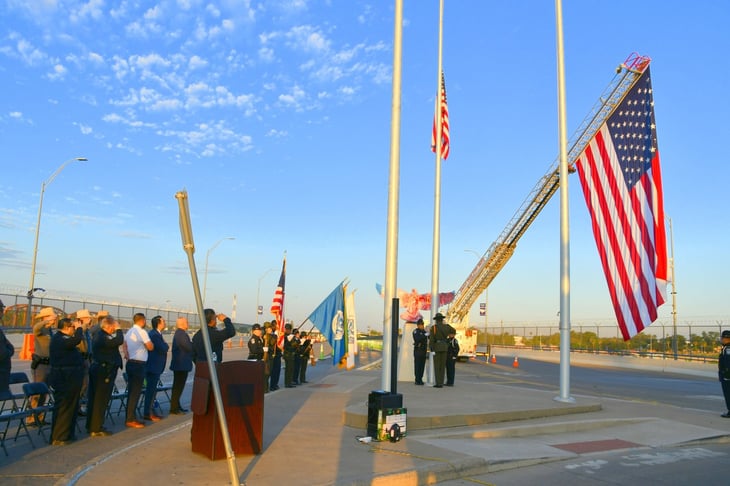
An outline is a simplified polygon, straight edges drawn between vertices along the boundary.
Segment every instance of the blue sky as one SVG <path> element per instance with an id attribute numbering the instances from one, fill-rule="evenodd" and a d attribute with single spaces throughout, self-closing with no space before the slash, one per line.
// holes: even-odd
<path id="1" fill-rule="evenodd" d="M 237 294 L 237 321 L 254 322 L 257 298 L 267 311 L 287 251 L 286 316 L 300 323 L 345 276 L 356 290 L 359 325 L 379 328 L 384 306 L 373 285 L 383 282 L 390 140 L 393 2 L 348 0 L 215 1 L 1 0 L 0 9 L 0 138 L 3 148 L 0 182 L 0 291 L 24 291 L 28 285 L 41 183 L 66 161 L 80 155 L 90 161 L 69 163 L 45 191 L 36 284 L 56 294 L 193 309 L 194 297 L 178 225 L 176 191 L 188 190 L 200 282 L 209 248 L 229 236 L 210 253 L 206 304 L 228 313 Z M 666 214 L 673 219 L 679 320 L 728 319 L 727 278 L 730 268 L 724 249 L 730 239 L 727 196 L 729 176 L 727 149 L 730 72 L 728 61 L 730 5 L 720 1 L 597 1 L 563 2 L 569 133 L 577 127 L 614 75 L 615 67 L 634 51 L 651 57 L 659 148 L 663 167 Z M 554 2 L 446 1 L 444 33 L 444 66 L 451 123 L 451 157 L 442 165 L 441 291 L 458 289 L 478 259 L 467 249 L 482 254 L 497 237 L 538 180 L 554 162 L 558 150 Z M 435 159 L 429 147 L 436 81 L 438 1 L 405 2 L 400 178 L 398 287 L 430 291 Z M 523 238 L 511 260 L 489 288 L 489 322 L 556 321 L 559 307 L 559 210 L 556 196 Z M 578 179 L 570 178 L 572 322 L 610 321 L 613 314 Z M 659 316 L 668 320 L 672 306 L 664 305 Z M 483 322 L 474 306 L 473 322 Z"/>

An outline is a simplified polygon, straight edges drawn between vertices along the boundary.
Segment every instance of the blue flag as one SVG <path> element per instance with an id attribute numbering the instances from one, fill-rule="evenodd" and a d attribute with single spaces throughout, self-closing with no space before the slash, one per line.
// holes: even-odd
<path id="1" fill-rule="evenodd" d="M 342 282 L 329 295 L 313 312 L 308 318 L 317 328 L 327 340 L 333 350 L 333 364 L 338 365 L 345 354 L 346 348 L 344 321 L 344 288 Z"/>

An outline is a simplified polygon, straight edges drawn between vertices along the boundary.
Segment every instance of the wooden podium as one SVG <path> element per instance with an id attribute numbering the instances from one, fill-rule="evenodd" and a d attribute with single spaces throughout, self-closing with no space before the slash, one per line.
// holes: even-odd
<path id="1" fill-rule="evenodd" d="M 264 406 L 264 363 L 260 361 L 232 361 L 216 364 L 216 368 L 221 396 L 233 452 L 237 454 L 259 454 L 262 450 Z M 211 383 L 209 370 L 207 362 L 197 362 L 196 366 L 191 403 L 193 415 L 191 438 L 193 452 L 205 455 L 211 460 L 226 459 L 226 453 L 223 441 Z"/>

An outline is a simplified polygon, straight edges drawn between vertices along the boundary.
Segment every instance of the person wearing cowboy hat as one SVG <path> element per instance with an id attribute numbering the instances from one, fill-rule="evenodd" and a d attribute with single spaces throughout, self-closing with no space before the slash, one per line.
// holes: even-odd
<path id="1" fill-rule="evenodd" d="M 53 307 L 43 307 L 36 317 L 39 321 L 33 326 L 34 344 L 34 352 L 32 356 L 31 369 L 33 382 L 43 382 L 48 384 L 50 372 L 50 345 L 52 333 L 51 329 L 55 327 L 58 321 L 58 316 Z M 31 407 L 43 406 L 36 395 L 31 398 Z M 35 425 L 35 419 L 31 418 L 27 420 L 27 425 Z"/>
<path id="2" fill-rule="evenodd" d="M 438 312 L 434 317 L 435 324 L 432 326 L 429 338 L 430 349 L 435 353 L 433 358 L 435 378 L 435 388 L 443 388 L 446 369 L 446 362 L 448 347 L 448 335 L 455 332 L 454 328 L 448 324 L 444 322 L 445 316 Z"/>

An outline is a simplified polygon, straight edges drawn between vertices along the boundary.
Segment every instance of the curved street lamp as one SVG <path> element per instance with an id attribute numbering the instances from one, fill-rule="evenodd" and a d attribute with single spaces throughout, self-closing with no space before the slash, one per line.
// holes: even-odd
<path id="1" fill-rule="evenodd" d="M 35 233 L 35 238 L 29 288 L 27 296 L 28 298 L 28 308 L 26 314 L 26 326 L 30 327 L 31 325 L 32 301 L 34 290 L 41 290 L 34 287 L 39 237 L 43 200 L 44 194 L 46 188 L 70 162 L 77 161 L 87 161 L 88 159 L 84 157 L 76 157 L 66 161 L 46 180 L 42 182 L 36 228 Z"/>
<path id="2" fill-rule="evenodd" d="M 271 268 L 270 268 L 263 274 L 258 278 L 257 292 L 256 309 L 256 322 L 258 325 L 259 321 L 259 311 L 260 287 L 262 279 L 267 275 L 275 269 Z"/>
<path id="3" fill-rule="evenodd" d="M 204 277 L 203 299 L 203 303 L 205 303 L 207 290 L 208 263 L 210 254 L 217 246 L 225 240 L 235 240 L 235 237 L 224 237 L 216 242 L 206 253 L 206 259 Z"/>

